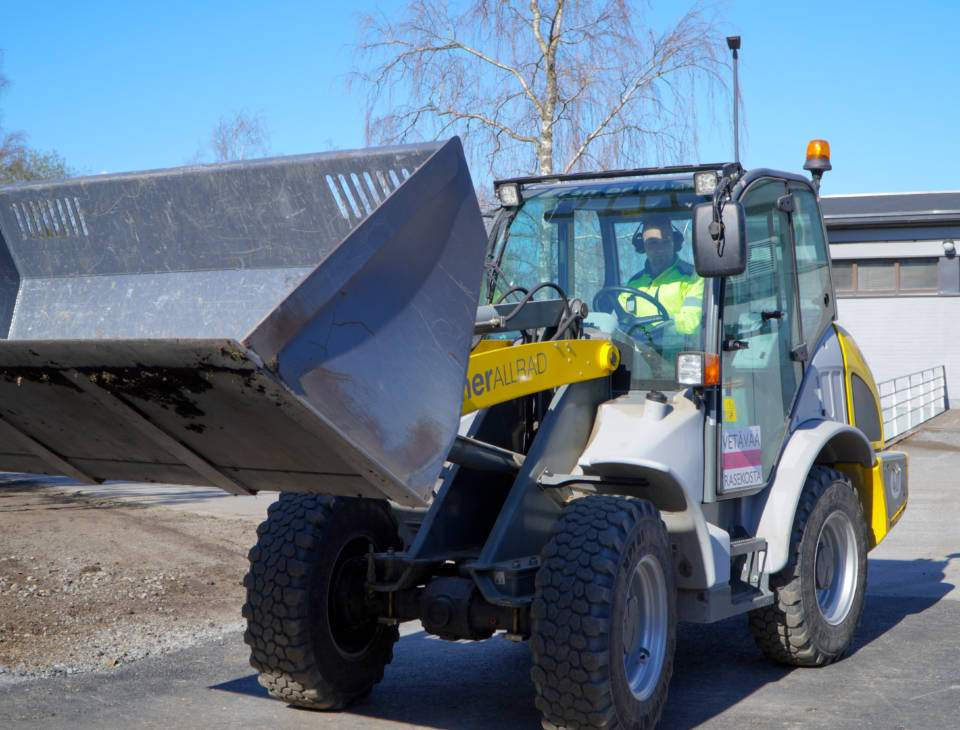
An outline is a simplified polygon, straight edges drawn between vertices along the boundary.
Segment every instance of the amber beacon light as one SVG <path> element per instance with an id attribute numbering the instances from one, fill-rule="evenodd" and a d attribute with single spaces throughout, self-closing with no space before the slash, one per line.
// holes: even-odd
<path id="1" fill-rule="evenodd" d="M 808 143 L 806 154 L 806 162 L 803 168 L 810 171 L 825 171 L 833 169 L 830 162 L 830 147 L 827 141 L 819 139 L 815 139 Z"/>
<path id="2" fill-rule="evenodd" d="M 806 161 L 804 165 L 804 169 L 810 171 L 817 191 L 819 194 L 820 182 L 824 172 L 833 169 L 830 160 L 830 147 L 827 141 L 820 139 L 815 139 L 808 143 L 806 155 Z"/>

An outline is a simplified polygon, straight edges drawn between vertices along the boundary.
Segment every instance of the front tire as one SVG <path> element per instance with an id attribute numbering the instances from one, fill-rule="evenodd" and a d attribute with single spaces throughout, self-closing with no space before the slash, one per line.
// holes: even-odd
<path id="1" fill-rule="evenodd" d="M 399 545 L 396 522 L 387 504 L 377 500 L 284 493 L 270 508 L 267 520 L 258 527 L 258 543 L 250 552 L 250 570 L 244 580 L 248 595 L 242 612 L 247 621 L 245 641 L 251 648 L 250 664 L 259 671 L 259 681 L 273 697 L 303 707 L 315 709 L 341 709 L 365 694 L 382 678 L 385 665 L 392 660 L 393 645 L 399 637 L 397 627 L 380 624 L 368 605 L 364 584 L 367 553 L 371 545 L 377 553 Z"/>
<path id="2" fill-rule="evenodd" d="M 592 496 L 575 500 L 568 505 L 543 553 L 543 563 L 537 574 L 532 616 L 531 652 L 533 659 L 531 674 L 545 728 L 655 728 L 662 713 L 672 673 L 676 639 L 676 598 L 669 537 L 656 509 L 645 500 Z"/>
<path id="3" fill-rule="evenodd" d="M 775 604 L 751 612 L 749 625 L 758 647 L 768 656 L 778 662 L 798 666 L 821 666 L 837 660 L 849 649 L 862 614 L 865 599 L 867 566 L 866 527 L 858 498 L 847 477 L 834 469 L 815 465 L 807 478 L 797 511 L 792 533 L 789 560 L 784 569 L 770 579 L 776 598 Z"/>

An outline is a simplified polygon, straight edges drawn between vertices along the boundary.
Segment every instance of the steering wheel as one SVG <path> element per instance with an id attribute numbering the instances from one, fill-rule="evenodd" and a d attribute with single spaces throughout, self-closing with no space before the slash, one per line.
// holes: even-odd
<path id="1" fill-rule="evenodd" d="M 597 291 L 592 300 L 592 310 L 599 311 L 613 312 L 628 334 L 636 327 L 640 327 L 645 330 L 651 327 L 669 321 L 671 317 L 661 302 L 649 294 L 633 288 L 624 286 L 607 286 Z M 653 304 L 657 310 L 656 314 L 639 317 L 630 313 L 621 305 L 619 297 L 623 293 L 642 298 Z"/>

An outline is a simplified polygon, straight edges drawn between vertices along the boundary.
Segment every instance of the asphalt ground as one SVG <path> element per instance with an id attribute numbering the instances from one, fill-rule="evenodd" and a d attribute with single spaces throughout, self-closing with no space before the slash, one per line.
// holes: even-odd
<path id="1" fill-rule="evenodd" d="M 910 503 L 899 525 L 870 556 L 867 600 L 863 620 L 849 656 L 823 669 L 796 669 L 770 663 L 754 646 L 742 616 L 711 625 L 680 624 L 675 673 L 662 723 L 664 728 L 886 728 L 935 729 L 960 727 L 960 593 L 956 589 L 960 568 L 960 410 L 941 415 L 895 448 L 910 454 Z M 11 728 L 336 728 L 410 728 L 467 729 L 540 727 L 529 677 L 528 648 L 496 638 L 482 643 L 444 642 L 408 623 L 381 685 L 346 712 L 327 713 L 298 710 L 268 697 L 247 663 L 247 651 L 239 635 L 100 673 L 30 681 L 0 688 L 0 727 Z M 261 519 L 272 496 L 228 497 L 209 490 L 171 490 L 130 485 L 108 485 L 109 495 L 180 509 Z"/>

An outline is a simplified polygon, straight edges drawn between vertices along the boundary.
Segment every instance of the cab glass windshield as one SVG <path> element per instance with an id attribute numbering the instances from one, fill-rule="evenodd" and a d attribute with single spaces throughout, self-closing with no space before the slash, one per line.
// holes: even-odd
<path id="1" fill-rule="evenodd" d="M 497 269 L 487 281 L 486 302 L 511 301 L 517 294 L 506 294 L 513 286 L 529 290 L 542 282 L 554 282 L 571 298 L 581 299 L 591 309 L 585 324 L 589 335 L 612 338 L 620 347 L 624 364 L 631 372 L 631 388 L 674 388 L 676 354 L 684 350 L 702 350 L 704 280 L 694 272 L 691 247 L 693 206 L 708 199 L 693 192 L 692 179 L 648 179 L 574 185 L 546 185 L 524 188 L 522 205 L 510 214 L 507 224 L 501 227 L 493 252 Z M 553 289 L 542 289 L 535 298 L 557 297 Z"/>

